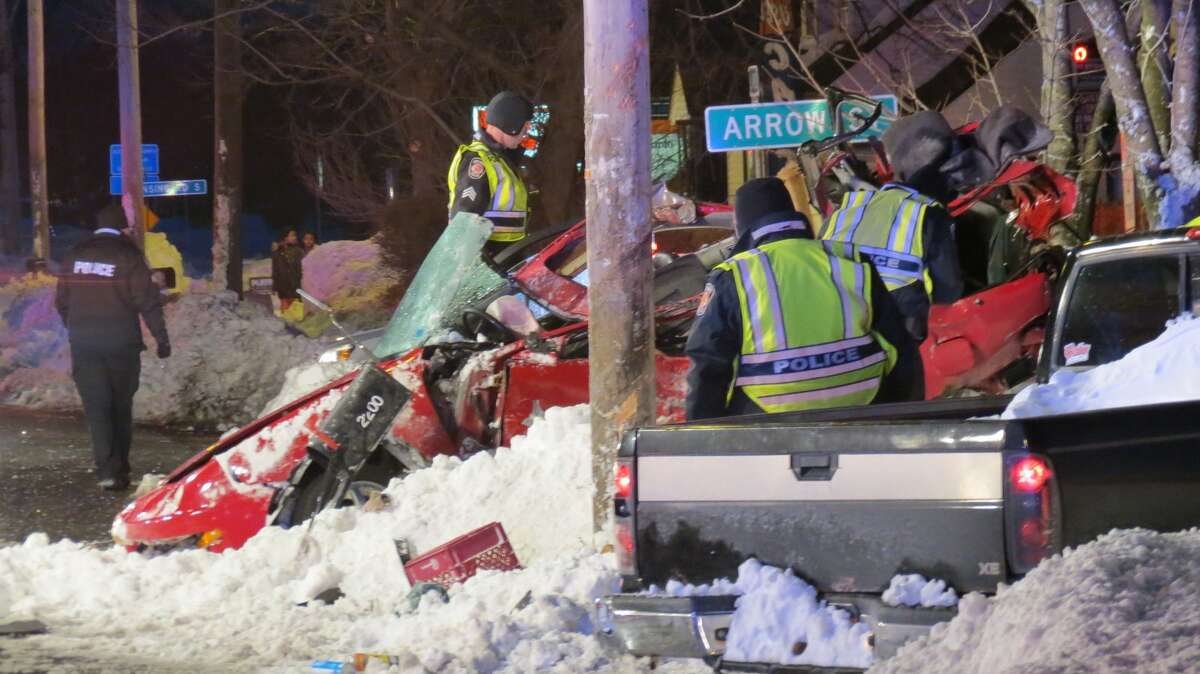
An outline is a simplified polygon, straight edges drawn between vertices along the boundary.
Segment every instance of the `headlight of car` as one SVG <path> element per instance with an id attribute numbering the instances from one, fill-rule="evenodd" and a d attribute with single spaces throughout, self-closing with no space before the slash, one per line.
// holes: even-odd
<path id="1" fill-rule="evenodd" d="M 350 359 L 354 349 L 354 345 L 347 345 L 328 350 L 322 353 L 318 359 L 318 363 L 332 363 L 346 361 Z"/>

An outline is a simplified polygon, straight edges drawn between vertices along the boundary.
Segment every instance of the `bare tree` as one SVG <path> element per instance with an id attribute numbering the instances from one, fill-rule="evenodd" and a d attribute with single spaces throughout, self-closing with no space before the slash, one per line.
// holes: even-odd
<path id="1" fill-rule="evenodd" d="M 1167 31 L 1164 16 L 1165 4 L 1147 0 L 1153 7 L 1143 6 L 1142 46 L 1150 52 L 1141 59 L 1144 68 L 1138 66 L 1136 33 L 1132 32 L 1117 0 L 1079 0 L 1093 26 L 1114 98 L 1118 122 L 1135 169 L 1139 195 L 1144 205 L 1148 221 L 1155 227 L 1171 227 L 1182 223 L 1200 214 L 1200 171 L 1193 160 L 1197 140 L 1196 109 L 1198 101 L 1195 89 L 1200 82 L 1200 61 L 1196 58 L 1197 8 L 1188 0 L 1176 0 L 1171 10 L 1173 34 Z M 1167 74 L 1160 55 L 1176 53 L 1174 67 Z M 1161 109 L 1169 106 L 1169 121 Z M 1152 41 L 1145 38 L 1148 31 L 1153 33 Z"/>
<path id="2" fill-rule="evenodd" d="M 1038 39 L 1041 47 L 1043 81 L 1041 99 L 1041 116 L 1054 136 L 1045 153 L 1045 162 L 1053 170 L 1065 174 L 1071 170 L 1076 161 L 1075 129 L 1073 123 L 1075 103 L 1071 86 L 1073 75 L 1068 46 L 1072 36 L 1068 34 L 1066 1 L 1062 0 L 1024 0 L 1036 18 Z"/>

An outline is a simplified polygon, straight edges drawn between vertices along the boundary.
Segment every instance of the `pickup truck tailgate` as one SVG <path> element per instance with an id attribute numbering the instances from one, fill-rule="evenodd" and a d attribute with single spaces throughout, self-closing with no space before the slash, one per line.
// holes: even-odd
<path id="1" fill-rule="evenodd" d="M 661 584 L 671 577 L 697 583 L 736 575 L 736 567 L 751 554 L 770 565 L 797 569 L 822 592 L 881 592 L 897 572 L 916 569 L 943 579 L 960 591 L 993 590 L 1006 573 L 1004 524 L 1004 452 L 1020 449 L 1023 441 L 1008 436 L 1006 422 L 936 420 L 859 423 L 771 422 L 755 426 L 690 425 L 639 430 L 636 439 L 636 493 L 637 565 L 643 582 Z"/>

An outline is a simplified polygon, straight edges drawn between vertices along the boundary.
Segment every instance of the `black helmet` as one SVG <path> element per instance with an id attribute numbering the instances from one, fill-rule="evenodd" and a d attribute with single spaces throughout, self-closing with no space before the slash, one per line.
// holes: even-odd
<path id="1" fill-rule="evenodd" d="M 495 96 L 489 103 L 486 110 L 486 124 L 496 126 L 507 134 L 515 136 L 520 134 L 526 122 L 531 121 L 533 116 L 533 106 L 531 102 L 520 94 L 510 91 L 503 91 Z"/>

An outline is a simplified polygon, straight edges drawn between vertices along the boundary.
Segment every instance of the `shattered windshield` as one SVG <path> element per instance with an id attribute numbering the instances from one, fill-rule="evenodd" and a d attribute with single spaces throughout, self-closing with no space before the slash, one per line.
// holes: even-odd
<path id="1" fill-rule="evenodd" d="M 502 287 L 507 281 L 482 262 L 480 253 L 491 232 L 491 222 L 472 213 L 460 213 L 452 220 L 425 259 L 389 322 L 380 343 L 374 350 L 379 357 L 403 353 L 422 344 L 458 319 L 464 309 L 474 306 L 482 298 Z"/>

